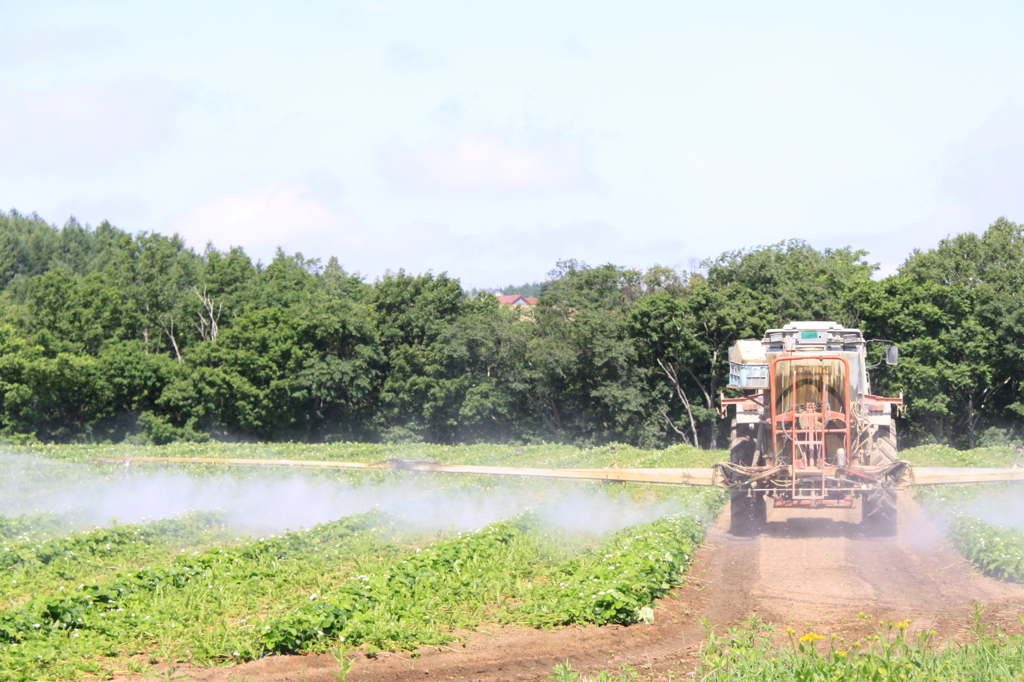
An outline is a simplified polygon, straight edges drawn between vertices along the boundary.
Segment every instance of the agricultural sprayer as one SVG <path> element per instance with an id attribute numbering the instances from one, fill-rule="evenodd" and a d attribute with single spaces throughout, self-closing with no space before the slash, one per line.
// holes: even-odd
<path id="1" fill-rule="evenodd" d="M 762 340 L 739 340 L 730 350 L 730 387 L 747 392 L 743 398 L 722 398 L 723 409 L 732 408 L 730 461 L 718 465 L 731 492 L 731 524 L 734 534 L 755 533 L 765 522 L 768 501 L 775 507 L 815 509 L 853 508 L 859 500 L 865 530 L 873 534 L 890 535 L 896 532 L 898 505 L 896 491 L 905 480 L 909 464 L 898 459 L 894 411 L 902 409 L 903 399 L 872 395 L 868 369 L 882 365 L 867 366 L 867 344 L 884 343 L 884 361 L 891 366 L 898 362 L 898 347 L 887 341 L 866 341 L 859 330 L 846 328 L 833 322 L 795 322 L 767 332 Z"/>

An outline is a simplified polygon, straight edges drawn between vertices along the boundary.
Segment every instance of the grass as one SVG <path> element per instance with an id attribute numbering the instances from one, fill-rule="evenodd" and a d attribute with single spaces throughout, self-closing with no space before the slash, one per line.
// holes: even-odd
<path id="1" fill-rule="evenodd" d="M 284 443 L 176 443 L 162 446 L 118 445 L 90 445 L 86 444 L 7 446 L 8 453 L 33 454 L 62 461 L 85 462 L 104 457 L 146 456 L 251 459 L 299 459 L 331 461 L 375 462 L 390 459 L 426 460 L 452 464 L 474 464 L 547 468 L 599 468 L 615 464 L 621 467 L 706 467 L 729 456 L 725 450 L 704 450 L 685 445 L 681 445 L 659 450 L 647 450 L 619 444 L 585 449 L 555 444 L 511 446 L 489 444 L 459 445 L 344 443 L 318 444 Z"/>
<path id="2" fill-rule="evenodd" d="M 827 636 L 811 632 L 801 635 L 790 629 L 785 632 L 787 644 L 779 645 L 779 635 L 773 626 L 753 617 L 741 628 L 736 628 L 721 636 L 709 631 L 695 678 L 711 682 L 738 682 L 752 680 L 776 682 L 801 682 L 813 680 L 864 681 L 952 682 L 959 680 L 1020 680 L 1024 672 L 1024 638 L 992 631 L 984 622 L 982 609 L 976 607 L 972 642 L 936 642 L 934 630 L 910 634 L 911 620 L 878 622 L 874 636 L 851 642 L 835 635 Z"/>
<path id="3" fill-rule="evenodd" d="M 1006 634 L 985 623 L 983 606 L 975 604 L 968 642 L 938 642 L 934 631 L 912 631 L 910 620 L 877 622 L 872 636 L 850 642 L 838 635 L 824 635 L 812 632 L 801 634 L 791 628 L 781 633 L 772 625 L 753 615 L 743 625 L 719 634 L 705 623 L 706 637 L 700 652 L 696 670 L 663 669 L 656 678 L 664 680 L 699 680 L 703 682 L 890 682 L 1016 682 L 1024 678 L 1024 636 Z M 553 668 L 550 679 L 560 682 L 625 682 L 654 679 L 654 675 L 646 676 L 631 668 L 614 671 L 601 671 L 588 677 L 573 669 L 571 661 L 564 661 Z"/>

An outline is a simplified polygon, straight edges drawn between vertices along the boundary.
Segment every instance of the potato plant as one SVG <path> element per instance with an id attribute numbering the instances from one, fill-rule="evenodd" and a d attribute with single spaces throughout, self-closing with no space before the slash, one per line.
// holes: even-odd
<path id="1" fill-rule="evenodd" d="M 986 574 L 1004 580 L 1020 583 L 1024 582 L 1024 533 L 1014 528 L 1006 528 L 987 523 L 975 517 L 963 515 L 952 518 L 948 525 L 948 535 L 952 543 L 973 565 Z"/>
<path id="2" fill-rule="evenodd" d="M 556 544 L 533 513 L 491 525 L 479 531 L 434 544 L 374 574 L 362 575 L 341 590 L 267 623 L 263 644 L 275 654 L 323 650 L 325 643 L 342 638 L 350 644 L 370 643 L 373 648 L 449 643 L 452 629 L 470 627 L 480 622 L 525 623 L 540 627 L 577 623 L 626 624 L 653 619 L 653 601 L 679 582 L 704 534 L 704 525 L 692 516 L 680 515 L 623 530 L 576 556 L 557 562 L 558 549 L 565 547 L 564 538 Z"/>
<path id="3" fill-rule="evenodd" d="M 653 601 L 675 586 L 691 562 L 694 552 L 703 540 L 705 533 L 703 524 L 691 515 L 676 515 L 636 527 L 627 528 L 613 535 L 599 547 L 567 562 L 552 574 L 550 581 L 532 590 L 521 610 L 531 624 L 538 626 L 565 625 L 576 623 L 625 624 L 653 620 Z"/>

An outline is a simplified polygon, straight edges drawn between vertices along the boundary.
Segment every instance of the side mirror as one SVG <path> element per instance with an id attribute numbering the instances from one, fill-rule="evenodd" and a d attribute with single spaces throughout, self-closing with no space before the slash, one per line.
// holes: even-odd
<path id="1" fill-rule="evenodd" d="M 886 346 L 885 357 L 885 361 L 887 365 L 894 366 L 898 364 L 898 358 L 899 354 L 898 347 L 894 345 Z"/>

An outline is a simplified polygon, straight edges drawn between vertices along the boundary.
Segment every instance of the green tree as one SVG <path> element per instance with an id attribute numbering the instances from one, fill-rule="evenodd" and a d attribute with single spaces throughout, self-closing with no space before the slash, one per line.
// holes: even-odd
<path id="1" fill-rule="evenodd" d="M 140 337 L 149 352 L 169 352 L 181 363 L 183 349 L 193 335 L 189 307 L 191 293 L 197 282 L 200 259 L 194 252 L 187 248 L 179 235 L 165 237 L 159 234 L 141 233 L 133 237 L 124 236 L 114 248 L 114 254 L 106 270 L 113 283 L 120 288 L 140 322 Z"/>
<path id="2" fill-rule="evenodd" d="M 412 276 L 401 271 L 387 275 L 375 284 L 368 299 L 385 363 L 385 369 L 379 393 L 378 424 L 394 436 L 408 434 L 434 442 L 450 442 L 458 428 L 459 396 L 465 387 L 463 378 L 451 372 L 445 361 L 447 354 L 442 344 L 445 329 L 457 320 L 462 310 L 462 289 L 458 282 L 445 274 Z"/>
<path id="3" fill-rule="evenodd" d="M 606 442 L 617 440 L 642 440 L 651 436 L 647 409 L 646 370 L 638 365 L 636 348 L 628 333 L 627 320 L 629 304 L 628 287 L 637 281 L 637 272 L 609 264 L 593 267 L 573 261 L 561 261 L 549 275 L 551 280 L 534 314 L 537 330 L 529 349 L 529 362 L 534 369 L 533 394 L 535 407 L 549 432 L 559 439 L 583 443 Z"/>
<path id="4" fill-rule="evenodd" d="M 897 341 L 901 348 L 901 361 L 890 387 L 906 391 L 908 417 L 913 434 L 974 448 L 982 426 L 1012 422 L 1024 414 L 1020 380 L 1024 357 L 1021 341 L 1024 317 L 1024 234 L 1021 226 L 1000 218 L 981 235 L 966 233 L 941 241 L 936 249 L 913 252 L 895 274 L 877 287 L 864 313 L 872 334 Z"/>

